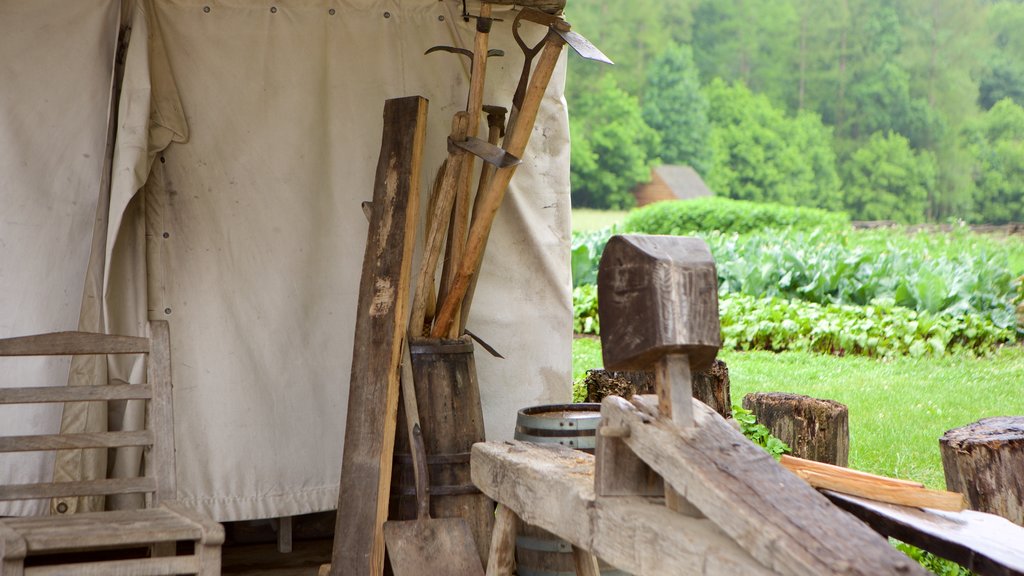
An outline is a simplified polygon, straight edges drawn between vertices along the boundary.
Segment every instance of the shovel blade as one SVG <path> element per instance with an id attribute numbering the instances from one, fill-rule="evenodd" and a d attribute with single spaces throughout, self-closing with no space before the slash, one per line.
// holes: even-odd
<path id="1" fill-rule="evenodd" d="M 583 36 L 573 31 L 563 31 L 552 28 L 555 32 L 559 34 L 562 38 L 577 54 L 586 59 L 593 60 L 609 64 L 614 64 L 612 60 L 608 57 L 592 43 Z"/>
<path id="2" fill-rule="evenodd" d="M 484 576 L 484 571 L 468 525 L 463 518 L 447 518 L 439 519 L 424 518 L 410 521 L 387 521 L 383 528 L 386 546 L 394 576 Z"/>
<path id="3" fill-rule="evenodd" d="M 506 152 L 505 150 L 484 140 L 474 137 L 467 137 L 465 140 L 460 142 L 452 141 L 453 145 L 466 151 L 499 168 L 503 168 L 519 164 L 522 160 L 515 156 Z"/>

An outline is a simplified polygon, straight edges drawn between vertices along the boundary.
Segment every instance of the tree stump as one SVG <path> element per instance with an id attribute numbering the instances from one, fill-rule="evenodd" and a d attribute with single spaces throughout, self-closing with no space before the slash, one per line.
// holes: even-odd
<path id="1" fill-rule="evenodd" d="M 947 431 L 939 441 L 947 489 L 964 494 L 972 509 L 1002 516 L 1019 525 L 1024 525 L 1024 416 L 985 418 L 966 426 Z"/>
<path id="2" fill-rule="evenodd" d="M 655 379 L 653 371 L 623 371 L 589 370 L 584 381 L 587 391 L 587 402 L 601 402 L 605 396 L 614 395 L 629 399 L 633 394 L 655 394 Z M 716 359 L 707 371 L 693 373 L 693 396 L 706 404 L 725 418 L 731 417 L 730 386 L 728 367 L 723 361 Z"/>
<path id="3" fill-rule="evenodd" d="M 848 466 L 849 444 L 848 411 L 846 406 L 838 402 L 789 393 L 753 393 L 745 395 L 742 406 L 755 414 L 758 422 L 766 426 L 772 434 L 789 445 L 794 456 L 844 467 Z"/>

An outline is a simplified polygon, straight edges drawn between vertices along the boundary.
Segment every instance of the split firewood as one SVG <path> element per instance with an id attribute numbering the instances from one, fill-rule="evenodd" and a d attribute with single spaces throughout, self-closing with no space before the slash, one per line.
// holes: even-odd
<path id="1" fill-rule="evenodd" d="M 832 465 L 784 455 L 780 461 L 782 465 L 814 487 L 888 503 L 915 507 L 958 512 L 966 508 L 964 497 L 961 493 L 926 489 L 922 483 L 886 477 Z"/>

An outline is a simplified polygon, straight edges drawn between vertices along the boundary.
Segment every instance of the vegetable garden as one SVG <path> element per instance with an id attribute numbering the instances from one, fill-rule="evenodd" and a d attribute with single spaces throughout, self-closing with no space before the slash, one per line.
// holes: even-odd
<path id="1" fill-rule="evenodd" d="M 840 401 L 850 406 L 851 466 L 884 475 L 912 478 L 937 488 L 944 486 L 937 439 L 944 431 L 990 415 L 1024 414 L 1024 396 L 1019 393 L 1024 375 L 1024 238 L 976 234 L 961 225 L 950 232 L 910 232 L 905 229 L 855 230 L 842 214 L 713 198 L 681 202 L 663 202 L 630 212 L 620 224 L 594 231 L 574 233 L 572 258 L 575 320 L 574 375 L 578 380 L 587 369 L 600 367 L 600 343 L 592 336 L 600 333 L 596 291 L 596 270 L 604 244 L 613 233 L 696 235 L 706 240 L 717 261 L 724 358 L 730 369 L 734 404 L 750 391 L 787 391 Z"/>

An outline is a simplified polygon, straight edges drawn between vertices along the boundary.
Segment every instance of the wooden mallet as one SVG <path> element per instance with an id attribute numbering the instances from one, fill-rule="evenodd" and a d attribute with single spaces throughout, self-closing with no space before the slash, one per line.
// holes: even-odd
<path id="1" fill-rule="evenodd" d="M 692 398 L 691 371 L 701 371 L 710 367 L 721 345 L 718 309 L 718 289 L 715 263 L 706 244 L 697 238 L 663 236 L 619 235 L 610 239 L 603 253 L 598 272 L 598 301 L 602 327 L 601 334 L 604 366 L 609 370 L 636 370 L 655 369 L 660 411 L 681 426 L 692 426 Z"/>
<path id="2" fill-rule="evenodd" d="M 708 246 L 698 238 L 662 236 L 618 235 L 610 239 L 603 253 L 598 272 L 598 293 L 603 361 L 607 370 L 655 370 L 659 412 L 682 429 L 694 426 L 692 399 L 692 372 L 709 369 L 721 345 L 718 305 L 718 288 L 716 267 Z M 670 508 L 693 515 L 699 513 L 666 485 L 666 498 Z"/>

